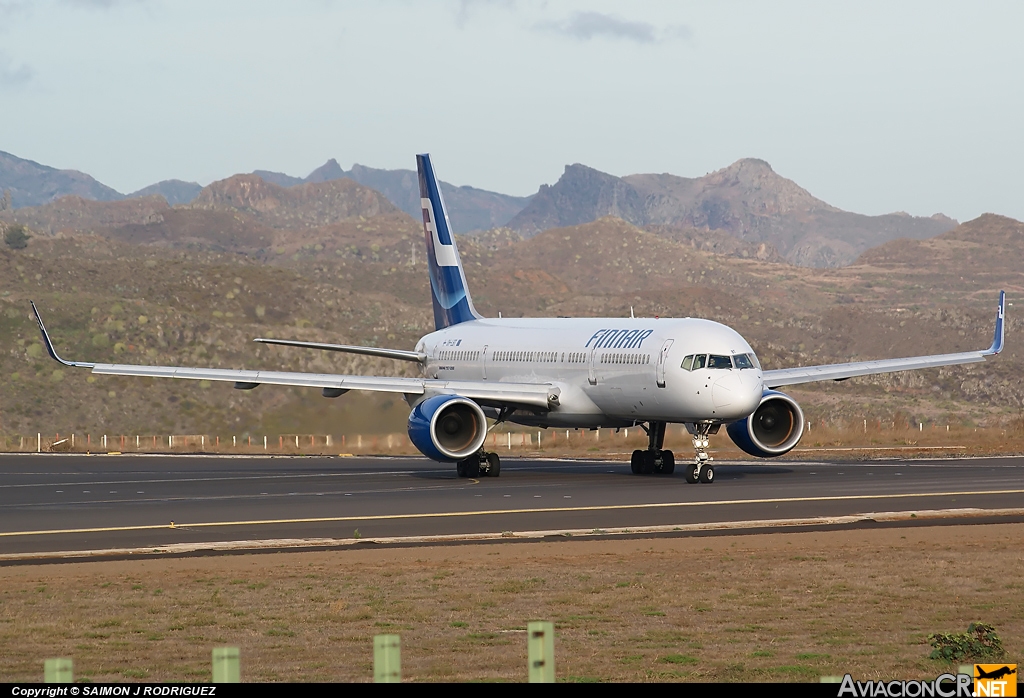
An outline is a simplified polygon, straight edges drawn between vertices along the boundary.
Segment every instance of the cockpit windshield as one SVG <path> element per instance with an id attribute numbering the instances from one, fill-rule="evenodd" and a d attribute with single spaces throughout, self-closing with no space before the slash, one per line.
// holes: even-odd
<path id="1" fill-rule="evenodd" d="M 707 355 L 697 354 L 699 355 L 687 355 L 683 360 L 681 366 L 685 370 L 690 371 L 705 368 L 707 364 Z"/>
<path id="2" fill-rule="evenodd" d="M 745 369 L 754 368 L 754 365 L 750 355 L 744 354 L 738 354 L 733 356 L 733 360 L 736 368 L 741 369 Z"/>
<path id="3" fill-rule="evenodd" d="M 756 358 L 751 354 L 737 354 L 732 356 L 696 354 L 685 356 L 681 364 L 681 368 L 690 371 L 706 368 L 713 369 L 752 369 L 757 367 Z"/>
<path id="4" fill-rule="evenodd" d="M 729 356 L 719 355 L 709 355 L 708 364 L 708 368 L 713 369 L 730 369 L 733 367 L 731 359 Z"/>

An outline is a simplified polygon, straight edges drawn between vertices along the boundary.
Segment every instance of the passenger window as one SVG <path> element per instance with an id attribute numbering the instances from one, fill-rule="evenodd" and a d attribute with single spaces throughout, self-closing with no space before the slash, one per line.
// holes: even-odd
<path id="1" fill-rule="evenodd" d="M 733 355 L 733 360 L 737 369 L 748 369 L 753 368 L 753 364 L 749 355 L 745 354 Z"/>
<path id="2" fill-rule="evenodd" d="M 715 369 L 727 369 L 732 368 L 732 362 L 730 356 L 710 355 L 709 358 L 708 368 Z"/>

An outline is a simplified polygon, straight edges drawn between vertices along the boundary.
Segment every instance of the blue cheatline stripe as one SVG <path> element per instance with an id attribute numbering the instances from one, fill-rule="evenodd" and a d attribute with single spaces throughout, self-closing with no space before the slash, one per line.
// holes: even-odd
<path id="1" fill-rule="evenodd" d="M 421 199 L 429 200 L 430 210 L 422 212 L 432 294 L 435 328 L 439 329 L 480 318 L 472 303 L 454 236 L 449 227 L 446 209 L 434 171 L 428 154 L 417 155 L 417 167 Z M 441 256 L 448 263 L 444 266 L 438 263 L 438 257 Z M 435 250 L 435 244 L 451 250 Z M 436 233 L 436 241 L 431 228 L 431 223 Z M 452 259 L 456 265 L 450 266 Z"/>

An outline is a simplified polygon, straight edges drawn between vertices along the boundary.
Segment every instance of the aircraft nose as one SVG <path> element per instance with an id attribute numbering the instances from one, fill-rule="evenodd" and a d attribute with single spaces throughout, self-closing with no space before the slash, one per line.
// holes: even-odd
<path id="1" fill-rule="evenodd" d="M 712 400 L 715 408 L 723 408 L 729 406 L 741 395 L 742 389 L 742 383 L 739 372 L 731 371 L 716 380 L 712 387 Z"/>
<path id="2" fill-rule="evenodd" d="M 712 387 L 712 401 L 716 411 L 724 411 L 745 416 L 751 413 L 757 406 L 761 397 L 761 388 L 754 371 L 744 370 L 734 370 L 723 375 L 715 381 Z"/>

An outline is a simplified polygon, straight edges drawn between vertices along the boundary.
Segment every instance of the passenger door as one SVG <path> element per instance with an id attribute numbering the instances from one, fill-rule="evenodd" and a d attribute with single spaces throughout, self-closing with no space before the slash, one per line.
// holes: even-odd
<path id="1" fill-rule="evenodd" d="M 658 388 L 662 388 L 666 387 L 665 370 L 668 355 L 674 342 L 674 339 L 667 339 L 664 343 L 659 354 L 656 369 L 656 380 Z"/>

